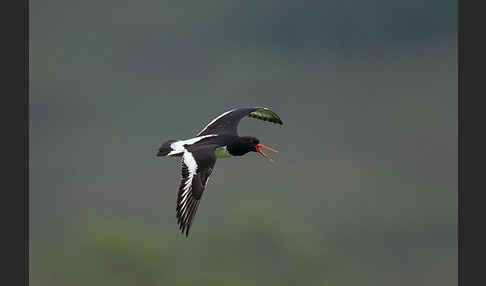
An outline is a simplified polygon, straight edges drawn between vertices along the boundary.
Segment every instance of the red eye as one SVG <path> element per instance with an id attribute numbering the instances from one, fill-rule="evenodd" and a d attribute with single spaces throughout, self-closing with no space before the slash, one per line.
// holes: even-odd
<path id="1" fill-rule="evenodd" d="M 253 145 L 254 141 L 253 139 L 252 139 L 250 139 L 250 143 L 252 143 Z"/>

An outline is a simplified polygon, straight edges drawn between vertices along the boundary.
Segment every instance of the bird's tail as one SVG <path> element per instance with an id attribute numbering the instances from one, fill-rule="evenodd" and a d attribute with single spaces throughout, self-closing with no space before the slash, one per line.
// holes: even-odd
<path id="1" fill-rule="evenodd" d="M 178 152 L 175 150 L 171 148 L 171 144 L 178 141 L 179 140 L 169 140 L 163 143 L 162 142 L 161 148 L 160 146 L 157 153 L 157 157 L 166 156 L 181 156 L 182 154 L 182 152 Z"/>

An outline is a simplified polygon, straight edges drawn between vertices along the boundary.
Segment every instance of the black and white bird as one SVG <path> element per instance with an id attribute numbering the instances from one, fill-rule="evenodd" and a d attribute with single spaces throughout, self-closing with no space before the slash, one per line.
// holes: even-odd
<path id="1" fill-rule="evenodd" d="M 220 115 L 214 119 L 196 135 L 196 137 L 184 140 L 169 140 L 163 143 L 157 152 L 157 156 L 177 157 L 181 157 L 182 173 L 177 200 L 177 205 L 176 209 L 179 228 L 187 237 L 206 185 L 214 167 L 217 158 L 228 158 L 234 156 L 242 156 L 249 152 L 257 152 L 267 159 L 272 161 L 262 150 L 262 148 L 273 152 L 277 151 L 259 143 L 259 139 L 249 136 L 240 137 L 237 132 L 237 128 L 240 121 L 246 116 L 278 124 L 283 124 L 278 115 L 269 109 L 264 107 L 244 107 L 230 110 Z"/>

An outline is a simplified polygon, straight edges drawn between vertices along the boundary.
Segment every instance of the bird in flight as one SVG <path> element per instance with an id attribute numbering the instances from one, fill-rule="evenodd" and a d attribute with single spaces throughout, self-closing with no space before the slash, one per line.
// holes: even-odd
<path id="1" fill-rule="evenodd" d="M 246 116 L 282 125 L 283 124 L 278 115 L 269 109 L 264 107 L 243 107 L 230 110 L 222 114 L 215 118 L 196 135 L 196 137 L 184 140 L 169 140 L 163 143 L 158 149 L 157 156 L 178 157 L 182 157 L 181 161 L 182 171 L 181 180 L 178 193 L 176 210 L 179 228 L 187 237 L 206 185 L 214 167 L 217 158 L 228 158 L 234 156 L 242 156 L 249 152 L 257 152 L 267 159 L 273 161 L 269 156 L 262 151 L 262 148 L 274 152 L 278 151 L 259 143 L 259 139 L 249 136 L 240 137 L 237 132 L 237 128 L 240 121 Z"/>

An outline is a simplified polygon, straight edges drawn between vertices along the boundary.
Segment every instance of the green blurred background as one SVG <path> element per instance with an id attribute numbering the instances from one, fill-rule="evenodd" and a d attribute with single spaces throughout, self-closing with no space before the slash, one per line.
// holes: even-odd
<path id="1" fill-rule="evenodd" d="M 83 0 L 39 0 L 30 2 L 30 269 L 32 286 L 87 285 L 457 285 L 457 110 L 456 1 L 446 0 L 237 1 Z M 162 141 L 192 137 L 215 116 L 233 107 L 258 105 L 270 107 L 285 121 L 283 127 L 252 119 L 244 119 L 239 126 L 240 135 L 252 135 L 279 151 L 273 165 L 253 153 L 241 158 L 219 160 L 203 198 L 188 239 L 179 233 L 174 212 L 180 173 L 179 159 L 154 157 Z"/>

